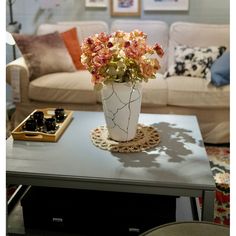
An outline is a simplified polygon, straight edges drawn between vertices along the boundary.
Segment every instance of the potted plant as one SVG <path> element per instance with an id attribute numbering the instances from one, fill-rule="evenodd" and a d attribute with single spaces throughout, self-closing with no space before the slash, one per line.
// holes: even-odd
<path id="1" fill-rule="evenodd" d="M 130 32 L 117 31 L 111 34 L 102 33 L 96 34 L 84 40 L 82 46 L 82 54 L 81 59 L 82 63 L 92 75 L 92 82 L 94 83 L 95 89 L 101 90 L 102 101 L 109 137 L 117 141 L 129 141 L 135 137 L 141 105 L 142 92 L 141 91 L 141 82 L 148 82 L 149 79 L 155 79 L 157 71 L 161 68 L 157 57 L 152 57 L 155 53 L 159 56 L 162 57 L 164 53 L 160 45 L 157 43 L 152 47 L 147 44 L 147 36 L 143 31 L 135 30 Z"/>

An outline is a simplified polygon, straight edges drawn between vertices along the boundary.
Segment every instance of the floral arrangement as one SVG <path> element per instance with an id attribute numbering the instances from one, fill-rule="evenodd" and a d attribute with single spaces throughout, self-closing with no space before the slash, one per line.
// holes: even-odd
<path id="1" fill-rule="evenodd" d="M 146 82 L 150 79 L 156 78 L 155 77 L 156 72 L 160 69 L 160 65 L 158 59 L 152 56 L 155 52 L 158 56 L 162 57 L 164 53 L 160 45 L 157 43 L 152 47 L 146 44 L 147 35 L 141 31 L 135 30 L 129 33 L 121 31 L 117 31 L 109 35 L 103 32 L 87 38 L 83 41 L 82 50 L 81 63 L 92 73 L 92 81 L 97 89 L 101 88 L 104 84 L 116 82 L 118 83 L 127 82 L 134 83 L 144 81 Z"/>

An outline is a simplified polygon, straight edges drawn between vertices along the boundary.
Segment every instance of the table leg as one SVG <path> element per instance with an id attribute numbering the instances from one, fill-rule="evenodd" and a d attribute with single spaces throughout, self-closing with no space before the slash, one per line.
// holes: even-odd
<path id="1" fill-rule="evenodd" d="M 6 187 L 6 207 L 5 211 L 6 215 L 6 223 L 5 221 L 6 225 L 6 236 L 10 235 L 8 233 L 8 208 L 7 195 L 7 185 Z"/>
<path id="2" fill-rule="evenodd" d="M 215 191 L 205 191 L 203 192 L 202 207 L 202 221 L 209 221 L 213 222 L 214 220 L 214 205 L 215 195 Z"/>
<path id="3" fill-rule="evenodd" d="M 30 186 L 23 185 L 19 185 L 13 194 L 10 198 L 7 203 L 8 213 L 9 215 L 10 213 L 16 205 L 20 199 L 29 187 Z"/>

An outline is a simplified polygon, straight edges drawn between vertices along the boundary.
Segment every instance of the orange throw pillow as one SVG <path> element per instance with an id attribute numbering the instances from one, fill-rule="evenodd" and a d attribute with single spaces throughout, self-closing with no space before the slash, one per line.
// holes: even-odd
<path id="1" fill-rule="evenodd" d="M 67 31 L 60 33 L 61 37 L 62 37 L 68 51 L 71 56 L 72 59 L 74 64 L 78 71 L 79 70 L 85 70 L 85 68 L 81 62 L 81 56 L 82 52 L 80 47 L 79 40 L 77 36 L 77 31 L 75 27 Z"/>

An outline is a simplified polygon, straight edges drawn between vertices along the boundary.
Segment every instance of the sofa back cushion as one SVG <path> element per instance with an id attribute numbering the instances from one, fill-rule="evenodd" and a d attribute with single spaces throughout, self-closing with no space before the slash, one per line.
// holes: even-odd
<path id="1" fill-rule="evenodd" d="M 175 47 L 178 45 L 185 45 L 191 47 L 198 47 L 221 46 L 225 46 L 229 50 L 229 25 L 203 24 L 183 22 L 174 22 L 170 27 L 169 41 L 168 60 L 168 66 L 173 65 L 175 61 L 174 54 Z"/>
<path id="2" fill-rule="evenodd" d="M 78 36 L 81 43 L 85 38 L 86 38 L 97 33 L 103 32 L 107 33 L 109 32 L 108 25 L 106 22 L 102 21 L 68 21 L 64 22 L 58 22 L 58 26 L 59 25 L 63 27 L 70 27 L 70 28 L 75 27 L 77 28 Z"/>
<path id="3" fill-rule="evenodd" d="M 70 29 L 74 27 L 76 28 L 79 41 L 82 43 L 83 39 L 92 35 L 100 32 L 104 32 L 108 33 L 108 26 L 106 22 L 100 21 L 68 21 L 66 22 L 59 22 L 56 24 L 42 24 L 39 26 L 37 32 L 35 33 L 39 35 L 44 34 L 51 33 L 57 31 L 61 33 Z"/>
<path id="4" fill-rule="evenodd" d="M 169 29 L 167 23 L 161 21 L 147 20 L 114 20 L 112 23 L 111 28 L 111 32 L 118 31 L 116 30 L 121 30 L 127 32 L 133 31 L 133 30 L 137 29 L 142 31 L 147 34 L 147 41 L 149 45 L 155 45 L 155 43 L 159 43 L 162 47 L 164 51 L 165 52 L 166 52 L 168 45 L 168 39 Z M 160 61 L 161 69 L 159 72 L 162 73 L 166 70 L 167 62 L 167 53 L 165 53 L 163 57 L 157 59 Z"/>
<path id="5" fill-rule="evenodd" d="M 56 31 L 58 31 L 60 33 L 64 32 L 72 28 L 73 28 L 73 27 L 65 25 L 51 24 L 40 24 L 36 32 L 36 35 L 42 35 L 55 32 Z M 77 33 L 78 35 L 78 30 Z"/>

